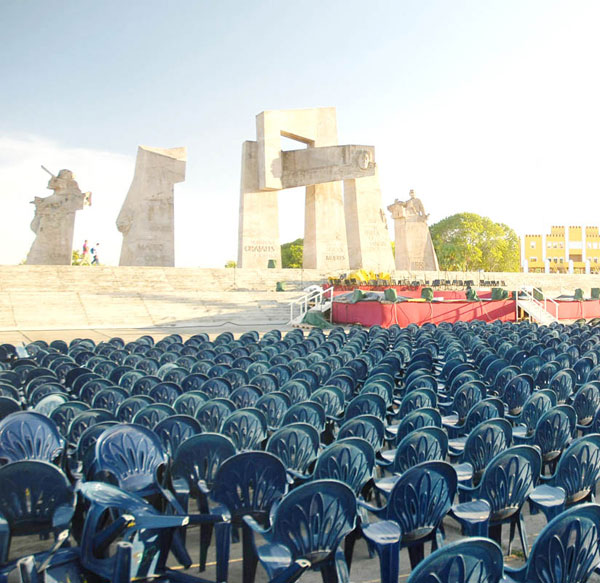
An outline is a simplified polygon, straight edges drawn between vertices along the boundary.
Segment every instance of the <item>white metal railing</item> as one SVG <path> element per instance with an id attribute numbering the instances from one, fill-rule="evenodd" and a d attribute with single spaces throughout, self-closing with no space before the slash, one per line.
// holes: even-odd
<path id="1" fill-rule="evenodd" d="M 516 304 L 518 305 L 521 293 L 525 295 L 525 299 L 538 307 L 552 317 L 557 321 L 559 320 L 559 304 L 554 299 L 546 297 L 542 290 L 535 288 L 531 288 L 531 292 L 527 287 L 521 287 L 517 295 L 517 300 Z M 548 301 L 553 306 L 554 314 L 548 310 Z M 542 300 L 535 299 L 535 292 L 542 296 Z"/>
<path id="2" fill-rule="evenodd" d="M 333 295 L 334 287 L 332 286 L 325 290 L 319 286 L 311 286 L 302 297 L 290 302 L 290 323 L 301 323 L 309 309 L 315 308 L 319 311 L 324 311 L 331 308 L 329 319 L 330 323 L 332 320 L 332 313 Z"/>

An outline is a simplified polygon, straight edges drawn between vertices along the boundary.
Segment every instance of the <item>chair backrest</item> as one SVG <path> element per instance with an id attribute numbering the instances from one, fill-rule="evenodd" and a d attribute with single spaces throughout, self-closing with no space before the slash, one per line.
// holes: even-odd
<path id="1" fill-rule="evenodd" d="M 97 392 L 93 398 L 91 405 L 94 408 L 104 409 L 116 414 L 116 412 L 119 406 L 129 395 L 126 390 L 121 387 L 115 386 L 111 386 L 102 389 Z"/>
<path id="2" fill-rule="evenodd" d="M 401 417 L 415 410 L 425 407 L 432 408 L 436 408 L 437 404 L 437 395 L 430 389 L 423 388 L 419 389 L 413 390 L 403 397 L 397 414 Z"/>
<path id="3" fill-rule="evenodd" d="M 529 397 L 533 390 L 534 382 L 532 376 L 528 374 L 522 373 L 509 380 L 505 387 L 504 393 L 501 395 L 502 401 L 506 404 L 507 412 L 511 415 L 519 415 L 526 401 Z"/>
<path id="4" fill-rule="evenodd" d="M 153 429 L 158 423 L 164 419 L 176 414 L 176 413 L 173 407 L 165 403 L 152 403 L 136 412 L 132 419 L 132 423 L 140 425 L 149 429 Z"/>
<path id="5" fill-rule="evenodd" d="M 469 412 L 465 420 L 464 429 L 467 434 L 475 427 L 484 421 L 495 418 L 503 418 L 505 409 L 504 404 L 501 400 L 497 398 L 489 397 L 474 405 Z"/>
<path id="6" fill-rule="evenodd" d="M 246 384 L 238 387 L 232 391 L 229 397 L 231 401 L 235 404 L 238 409 L 249 407 L 255 407 L 257 402 L 263 394 L 258 387 Z"/>
<path id="7" fill-rule="evenodd" d="M 534 437 L 534 443 L 540 448 L 544 462 L 552 461 L 558 457 L 571 439 L 574 433 L 576 425 L 576 417 L 575 412 L 571 406 L 567 405 L 557 405 L 542 415 L 536 426 Z"/>
<path id="8" fill-rule="evenodd" d="M 316 402 L 322 405 L 327 417 L 337 417 L 341 415 L 343 411 L 345 401 L 343 391 L 337 387 L 331 386 L 325 386 L 313 392 L 310 397 L 310 401 Z"/>
<path id="9" fill-rule="evenodd" d="M 357 508 L 355 494 L 349 486 L 336 480 L 316 480 L 294 489 L 283 498 L 274 513 L 272 523 L 273 543 L 280 544 L 289 549 L 293 561 L 304 558 L 316 563 L 333 555 L 346 535 L 354 529 L 357 516 Z"/>
<path id="10" fill-rule="evenodd" d="M 375 453 L 372 447 L 366 440 L 356 437 L 350 437 L 335 442 L 330 445 L 318 456 L 313 475 L 314 479 L 334 479 L 346 483 L 358 495 L 366 483 L 372 478 L 375 461 Z"/>
<path id="11" fill-rule="evenodd" d="M 345 420 L 347 420 L 360 415 L 374 415 L 384 420 L 387 412 L 385 400 L 377 394 L 369 393 L 364 393 L 357 396 L 348 403 L 345 412 Z"/>
<path id="12" fill-rule="evenodd" d="M 457 478 L 456 471 L 449 463 L 442 461 L 426 461 L 406 470 L 395 484 L 389 496 L 387 505 L 382 513 L 384 518 L 398 522 L 402 535 L 403 542 L 409 541 L 413 542 L 429 536 L 439 526 L 449 510 L 453 502 L 457 487 Z"/>
<path id="13" fill-rule="evenodd" d="M 193 496 L 199 496 L 198 481 L 202 480 L 206 482 L 208 486 L 212 487 L 217 470 L 224 461 L 236 454 L 235 446 L 229 438 L 223 435 L 215 433 L 201 433 L 193 436 L 182 442 L 174 454 L 170 470 L 172 478 L 185 480 Z"/>
<path id="14" fill-rule="evenodd" d="M 456 413 L 460 422 L 462 423 L 470 410 L 476 403 L 480 402 L 484 395 L 479 381 L 469 381 L 460 387 L 454 394 L 454 396 L 452 408 Z"/>
<path id="15" fill-rule="evenodd" d="M 493 418 L 485 421 L 474 427 L 468 435 L 465 444 L 462 461 L 470 463 L 473 467 L 473 478 L 475 483 L 477 483 L 482 473 L 491 459 L 501 452 L 505 450 L 510 446 L 512 438 L 512 427 L 510 423 L 504 419 L 500 418 Z"/>
<path id="16" fill-rule="evenodd" d="M 552 390 L 556 395 L 557 404 L 565 403 L 571 396 L 575 389 L 577 382 L 577 377 L 575 371 L 569 367 L 556 372 L 549 382 L 548 389 Z"/>
<path id="17" fill-rule="evenodd" d="M 463 583 L 499 583 L 503 578 L 503 554 L 501 548 L 490 539 L 481 537 L 469 537 L 469 539 L 454 542 L 445 545 L 428 556 L 415 567 L 408 578 L 407 583 L 438 583 L 442 582 Z"/>
<path id="18" fill-rule="evenodd" d="M 348 437 L 360 437 L 368 441 L 373 447 L 376 452 L 380 451 L 383 447 L 385 434 L 385 426 L 383 421 L 378 417 L 371 415 L 360 415 L 344 422 L 340 428 L 337 438 L 342 439 Z"/>
<path id="19" fill-rule="evenodd" d="M 424 427 L 409 433 L 401 440 L 396 449 L 394 460 L 390 469 L 393 473 L 403 473 L 408 469 L 422 462 L 436 460 L 445 460 L 448 450 L 448 438 L 445 432 L 438 427 Z"/>
<path id="20" fill-rule="evenodd" d="M 218 432 L 223 421 L 226 418 L 235 411 L 235 405 L 227 399 L 221 398 L 214 398 L 200 406 L 196 413 L 196 418 L 199 422 L 203 430 L 207 432 Z"/>
<path id="21" fill-rule="evenodd" d="M 547 524 L 536 538 L 524 570 L 524 579 L 529 583 L 545 583 L 549 581 L 559 581 L 567 583 L 587 582 L 595 567 L 600 563 L 600 506 L 595 504 L 580 504 L 561 513 Z"/>
<path id="22" fill-rule="evenodd" d="M 576 393 L 573 399 L 572 405 L 576 412 L 579 425 L 589 425 L 592 421 L 597 410 L 600 406 L 600 382 L 596 381 L 589 381 L 584 384 Z"/>
<path id="23" fill-rule="evenodd" d="M 600 434 L 590 434 L 574 440 L 562 454 L 558 462 L 552 483 L 556 486 L 562 487 L 566 493 L 566 504 L 570 505 L 582 501 L 595 492 L 596 483 L 600 478 Z"/>
<path id="24" fill-rule="evenodd" d="M 95 479 L 107 473 L 117 484 L 122 489 L 142 495 L 155 489 L 158 469 L 166 464 L 168 460 L 158 436 L 144 426 L 119 424 L 104 431 L 98 438 L 95 445 L 94 466 L 92 470 Z"/>
<path id="25" fill-rule="evenodd" d="M 267 436 L 267 419 L 263 412 L 258 409 L 252 408 L 248 408 L 235 411 L 224 419 L 221 425 L 219 432 L 229 437 L 234 443 L 238 451 L 261 449 L 262 442 L 266 440 Z"/>
<path id="26" fill-rule="evenodd" d="M 320 440 L 319 432 L 311 425 L 304 423 L 293 423 L 280 428 L 272 434 L 267 443 L 266 447 L 266 451 L 278 457 L 283 463 L 286 468 L 302 473 L 306 473 L 310 465 L 316 458 L 319 450 Z"/>
<path id="27" fill-rule="evenodd" d="M 273 504 L 279 501 L 286 491 L 287 485 L 286 469 L 280 459 L 271 453 L 266 452 L 252 451 L 237 454 L 223 461 L 216 473 L 210 495 L 213 500 L 225 506 L 231 514 L 233 523 L 240 523 L 244 514 L 249 514 L 263 524 L 267 523 L 269 513 Z"/>
<path id="28" fill-rule="evenodd" d="M 556 405 L 556 398 L 554 392 L 547 390 L 542 390 L 532 393 L 525 403 L 519 417 L 519 421 L 526 426 L 528 435 L 533 434 L 538 422 L 542 415 Z"/>
<path id="29" fill-rule="evenodd" d="M 153 431 L 159 438 L 164 450 L 170 458 L 173 456 L 180 444 L 190 437 L 199 433 L 202 431 L 200 424 L 196 419 L 188 415 L 174 415 L 165 418 L 154 426 Z"/>
<path id="30" fill-rule="evenodd" d="M 326 417 L 323 407 L 318 403 L 310 401 L 305 401 L 291 406 L 285 413 L 282 420 L 281 425 L 284 426 L 290 423 L 307 423 L 311 425 L 321 432 L 325 429 Z"/>
<path id="31" fill-rule="evenodd" d="M 519 445 L 508 448 L 496 455 L 486 466 L 479 485 L 479 497 L 487 500 L 490 504 L 492 513 L 490 520 L 493 521 L 518 512 L 539 479 L 542 461 L 540 451 L 532 446 Z"/>
<path id="32" fill-rule="evenodd" d="M 9 415 L 0 422 L 0 460 L 4 463 L 10 463 L 22 460 L 38 460 L 51 462 L 59 458 L 64 449 L 65 443 L 54 422 L 42 414 L 32 411 L 18 411 Z"/>
<path id="33" fill-rule="evenodd" d="M 41 461 L 23 460 L 0 467 L 0 514 L 8 523 L 10 536 L 15 536 L 52 533 L 56 528 L 64 528 L 70 514 L 74 512 L 76 499 L 69 480 L 59 468 L 47 462 Z M 5 562 L 7 548 L 2 549 L 0 544 L 0 562 Z M 62 526 L 55 524 L 55 520 L 62 511 L 60 523 Z M 10 537 L 3 538 L 8 546 Z"/>
<path id="34" fill-rule="evenodd" d="M 178 397 L 183 394 L 183 390 L 177 383 L 169 381 L 164 381 L 153 386 L 150 390 L 149 395 L 155 402 L 164 403 L 171 405 L 175 402 Z"/>
<path id="35" fill-rule="evenodd" d="M 396 438 L 396 443 L 398 443 L 410 432 L 420 428 L 429 426 L 442 427 L 442 422 L 441 415 L 437 409 L 429 408 L 423 408 L 410 413 L 399 423 Z"/>

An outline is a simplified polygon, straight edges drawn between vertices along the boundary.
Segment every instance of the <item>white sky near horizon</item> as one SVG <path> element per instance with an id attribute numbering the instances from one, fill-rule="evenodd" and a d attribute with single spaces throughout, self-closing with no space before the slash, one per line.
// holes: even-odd
<path id="1" fill-rule="evenodd" d="M 257 0 L 191 1 L 142 0 L 89 2 L 70 0 L 0 0 L 1 75 L 0 99 L 0 264 L 16 264 L 25 258 L 34 237 L 29 227 L 33 214 L 32 198 L 51 194 L 41 164 L 56 173 L 61 167 L 73 170 L 82 191 L 93 191 L 93 206 L 77 213 L 74 244 L 101 242 L 103 263 L 117 265 L 122 238 L 114 223 L 132 179 L 137 145 L 189 148 L 186 181 L 175 186 L 176 265 L 220 268 L 228 259 L 236 259 L 241 148 L 243 141 L 255 139 L 255 116 L 262 110 L 336 106 L 340 144 L 374 144 L 384 207 L 414 188 L 430 216 L 430 224 L 457 212 L 476 212 L 513 227 L 519 234 L 548 232 L 551 225 L 599 225 L 600 78 L 598 74 L 600 3 L 595 0 L 470 0 L 326 1 L 284 2 Z M 303 189 L 279 193 L 281 242 L 303 237 Z"/>

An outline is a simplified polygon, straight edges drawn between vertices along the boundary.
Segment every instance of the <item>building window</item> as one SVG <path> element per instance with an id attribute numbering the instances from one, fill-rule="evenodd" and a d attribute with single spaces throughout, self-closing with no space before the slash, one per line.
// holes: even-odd
<path id="1" fill-rule="evenodd" d="M 593 242 L 593 247 L 594 249 L 598 249 L 598 242 Z"/>
<path id="2" fill-rule="evenodd" d="M 532 248 L 532 249 L 536 247 L 536 243 L 535 241 L 531 241 L 530 244 L 530 248 Z"/>
<path id="3" fill-rule="evenodd" d="M 560 241 L 559 246 L 561 249 L 564 248 L 564 244 L 565 243 L 561 242 Z"/>
<path id="4" fill-rule="evenodd" d="M 563 263 L 563 259 L 561 256 L 559 259 L 560 264 L 561 263 Z"/>
<path id="5" fill-rule="evenodd" d="M 592 244 L 591 242 L 587 242 L 587 248 L 590 249 L 592 248 Z"/>
<path id="6" fill-rule="evenodd" d="M 535 257 L 531 257 L 529 261 L 532 262 L 536 262 L 537 260 L 537 258 Z"/>

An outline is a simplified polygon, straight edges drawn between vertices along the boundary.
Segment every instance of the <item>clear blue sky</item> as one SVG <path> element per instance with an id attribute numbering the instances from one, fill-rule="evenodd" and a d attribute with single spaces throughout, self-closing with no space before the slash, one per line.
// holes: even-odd
<path id="1" fill-rule="evenodd" d="M 29 200 L 49 194 L 40 165 L 74 170 L 82 190 L 94 192 L 94 206 L 78 213 L 75 244 L 86 238 L 102 242 L 104 262 L 116 264 L 122 237 L 113 225 L 130 183 L 137 145 L 188 148 L 187 179 L 175 188 L 177 265 L 219 266 L 236 255 L 241 143 L 255 137 L 255 116 L 261 110 L 336 106 L 340 143 L 374 144 L 381 178 L 383 206 L 415 189 L 434 222 L 456 212 L 474 211 L 510 225 L 520 233 L 545 231 L 553 224 L 600 224 L 598 161 L 600 157 L 600 83 L 598 73 L 600 4 L 596 1 L 464 0 L 266 2 L 262 1 L 141 0 L 117 1 L 1 0 L 0 5 L 0 69 L 3 79 L 0 101 L 0 263 L 15 263 L 24 258 L 34 237 L 28 226 L 34 212 Z M 282 242 L 303 235 L 303 192 L 280 193 Z"/>

